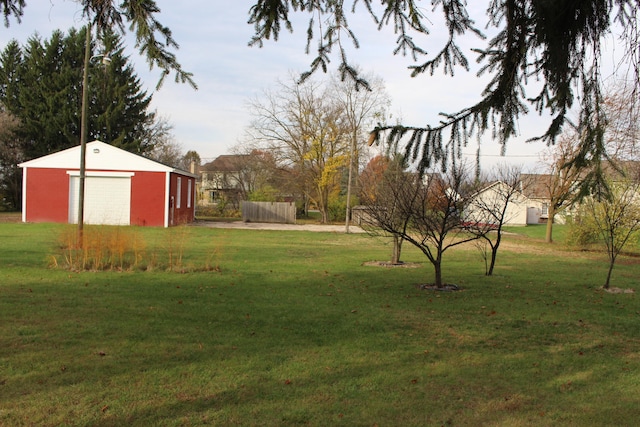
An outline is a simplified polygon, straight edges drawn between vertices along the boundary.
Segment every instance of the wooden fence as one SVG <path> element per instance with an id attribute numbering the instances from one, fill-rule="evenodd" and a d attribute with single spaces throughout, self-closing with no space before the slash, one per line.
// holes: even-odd
<path id="1" fill-rule="evenodd" d="M 296 223 L 296 205 L 292 202 L 255 202 L 243 201 L 241 206 L 242 216 L 242 220 L 245 222 L 283 223 L 292 224 Z"/>

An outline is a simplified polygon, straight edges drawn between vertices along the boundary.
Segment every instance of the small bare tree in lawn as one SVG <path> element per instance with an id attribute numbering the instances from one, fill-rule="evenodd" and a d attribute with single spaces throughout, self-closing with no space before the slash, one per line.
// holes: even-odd
<path id="1" fill-rule="evenodd" d="M 443 282 L 442 263 L 444 253 L 450 248 L 477 239 L 477 235 L 469 233 L 461 222 L 460 215 L 464 209 L 467 199 L 461 194 L 469 171 L 463 166 L 453 164 L 447 172 L 439 173 L 432 170 L 423 175 L 413 174 L 406 174 L 392 186 L 385 187 L 385 200 L 393 200 L 393 213 L 387 208 L 370 209 L 372 220 L 381 229 L 419 248 L 431 263 L 434 269 L 434 286 L 439 289 L 444 289 L 447 285 Z"/>
<path id="2" fill-rule="evenodd" d="M 480 247 L 485 260 L 485 275 L 491 276 L 494 270 L 503 232 L 503 226 L 510 221 L 515 220 L 517 216 L 525 216 L 519 220 L 526 222 L 526 211 L 525 198 L 522 193 L 526 184 L 521 178 L 522 166 L 504 164 L 497 168 L 494 179 L 486 180 L 484 186 L 470 196 L 464 216 L 464 222 L 470 232 L 478 236 L 486 245 Z M 491 251 L 487 251 L 487 244 Z"/>
<path id="3" fill-rule="evenodd" d="M 402 233 L 397 231 L 407 230 L 409 219 L 400 212 L 401 203 L 397 199 L 398 195 L 407 193 L 406 189 L 401 189 L 402 186 L 411 185 L 411 180 L 415 179 L 415 175 L 406 171 L 406 163 L 401 155 L 395 154 L 393 158 L 380 155 L 373 158 L 367 165 L 360 176 L 360 199 L 365 213 L 361 226 L 369 234 L 375 236 L 391 236 L 393 243 L 393 248 L 390 263 L 394 265 L 401 265 Z M 386 227 L 380 226 L 385 223 Z"/>
<path id="4" fill-rule="evenodd" d="M 591 228 L 591 231 L 606 248 L 609 262 L 609 268 L 604 286 L 607 290 L 610 286 L 610 281 L 615 262 L 625 246 L 639 237 L 640 231 L 640 182 L 626 177 L 613 181 L 609 184 L 610 198 L 594 195 L 584 199 L 576 216 L 575 221 L 583 227 Z"/>

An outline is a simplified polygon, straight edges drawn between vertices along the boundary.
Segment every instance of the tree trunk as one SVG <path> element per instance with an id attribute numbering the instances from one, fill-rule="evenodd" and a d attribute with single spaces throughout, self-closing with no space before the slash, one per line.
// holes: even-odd
<path id="1" fill-rule="evenodd" d="M 402 262 L 400 260 L 402 243 L 403 239 L 399 236 L 394 234 L 393 239 L 393 248 L 391 262 L 393 264 L 399 264 Z"/>
<path id="2" fill-rule="evenodd" d="M 607 276 L 606 281 L 603 287 L 605 289 L 609 289 L 610 285 L 610 280 L 612 275 L 612 271 L 614 267 L 615 259 L 616 258 L 611 258 Z"/>
<path id="3" fill-rule="evenodd" d="M 442 267 L 441 262 L 442 261 L 438 260 L 434 263 L 434 271 L 435 283 L 434 283 L 437 288 L 443 288 L 444 286 L 443 282 L 442 281 Z"/>
<path id="4" fill-rule="evenodd" d="M 490 247 L 492 248 L 491 255 L 490 265 L 488 270 L 486 274 L 488 276 L 492 276 L 497 257 L 497 255 L 501 240 L 501 231 L 499 230 L 497 231 L 497 235 L 496 242 Z"/>
<path id="5" fill-rule="evenodd" d="M 329 216 L 327 207 L 323 206 L 321 208 L 320 206 L 321 219 L 321 223 L 323 224 L 327 224 L 329 221 Z"/>
<path id="6" fill-rule="evenodd" d="M 546 233 L 545 240 L 548 244 L 553 242 L 552 235 L 552 231 L 554 219 L 556 211 L 554 205 L 550 203 L 548 210 L 548 217 L 546 227 Z"/>
<path id="7" fill-rule="evenodd" d="M 327 188 L 318 187 L 318 208 L 321 214 L 321 223 L 325 224 L 329 223 L 329 211 L 328 202 L 329 196 Z"/>

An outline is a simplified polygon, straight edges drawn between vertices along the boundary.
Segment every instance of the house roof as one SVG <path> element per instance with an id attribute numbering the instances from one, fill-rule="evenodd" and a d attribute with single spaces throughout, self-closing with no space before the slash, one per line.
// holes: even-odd
<path id="1" fill-rule="evenodd" d="M 621 178 L 621 171 L 630 179 L 639 183 L 640 179 L 640 161 L 628 160 L 621 160 L 623 161 L 618 161 L 613 164 L 607 161 L 603 163 L 603 169 L 606 174 L 614 179 Z"/>
<path id="2" fill-rule="evenodd" d="M 479 195 L 489 191 L 497 187 L 501 187 L 503 188 L 510 189 L 511 187 L 506 183 L 500 180 L 497 180 L 490 182 L 482 188 L 478 190 L 469 197 L 474 198 L 479 196 Z M 513 194 L 517 197 L 527 198 L 531 198 L 523 192 L 521 188 L 514 188 L 515 192 Z M 499 188 L 495 191 L 503 191 Z M 507 194 L 504 191 L 502 192 Z"/>
<path id="3" fill-rule="evenodd" d="M 522 192 L 525 196 L 534 199 L 547 199 L 550 197 L 549 192 L 555 178 L 552 174 L 521 174 Z M 602 164 L 604 174 L 610 179 L 616 180 L 622 176 L 620 171 L 623 171 L 629 179 L 636 181 L 640 181 L 640 161 L 624 160 L 626 161 L 617 161 L 614 163 L 605 160 Z M 586 170 L 581 173 L 583 179 L 586 174 Z"/>
<path id="4" fill-rule="evenodd" d="M 553 175 L 549 174 L 521 174 L 521 192 L 527 197 L 533 199 L 549 199 L 550 184 L 552 183 Z"/>
<path id="5" fill-rule="evenodd" d="M 130 171 L 173 172 L 196 178 L 196 176 L 188 172 L 177 169 L 127 151 L 103 142 L 97 140 L 86 144 L 86 169 L 93 170 Z M 67 169 L 79 169 L 80 165 L 81 146 L 76 146 L 68 149 L 57 152 L 41 157 L 21 163 L 17 166 L 24 168 L 44 168 Z"/>
<path id="6" fill-rule="evenodd" d="M 241 164 L 242 160 L 246 159 L 250 155 L 233 154 L 229 155 L 221 155 L 212 161 L 201 166 L 200 171 L 223 172 L 233 172 L 238 171 L 239 167 L 237 167 Z"/>
<path id="7" fill-rule="evenodd" d="M 471 196 L 472 198 L 493 188 L 502 184 L 503 185 L 507 185 L 502 182 L 503 181 L 497 180 L 488 183 L 483 187 L 474 192 Z"/>

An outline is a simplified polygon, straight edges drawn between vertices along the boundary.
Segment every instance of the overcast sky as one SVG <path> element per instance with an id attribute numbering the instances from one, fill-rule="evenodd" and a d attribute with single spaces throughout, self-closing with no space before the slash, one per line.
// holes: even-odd
<path id="1" fill-rule="evenodd" d="M 279 42 L 268 41 L 263 48 L 247 47 L 254 28 L 247 23 L 249 9 L 255 0 L 191 0 L 187 1 L 155 0 L 161 10 L 157 20 L 171 29 L 180 49 L 175 53 L 184 70 L 192 72 L 200 90 L 195 91 L 187 84 L 176 84 L 170 78 L 157 93 L 155 87 L 159 77 L 158 69 L 149 71 L 146 63 L 137 56 L 133 42 L 128 42 L 126 52 L 130 53 L 138 74 L 149 93 L 153 93 L 153 107 L 174 126 L 174 135 L 184 150 L 196 150 L 205 162 L 229 151 L 230 147 L 239 143 L 251 117 L 247 108 L 247 101 L 273 86 L 277 79 L 286 80 L 291 72 L 299 73 L 307 70 L 312 57 L 304 54 L 306 19 L 301 20 L 293 35 L 283 34 Z M 363 13 L 347 18 L 357 34 L 361 47 L 350 52 L 350 60 L 365 72 L 370 72 L 382 77 L 392 100 L 391 111 L 407 125 L 423 126 L 437 122 L 439 112 L 455 112 L 478 101 L 486 80 L 477 79 L 475 72 L 459 69 L 455 77 L 441 76 L 411 78 L 406 68 L 411 62 L 409 57 L 393 56 L 395 36 L 389 31 L 382 33 L 375 31 L 375 24 Z M 12 37 L 23 43 L 36 31 L 44 38 L 48 38 L 54 29 L 65 31 L 72 27 L 81 28 L 85 23 L 80 16 L 78 2 L 71 0 L 28 0 L 21 25 L 12 21 L 9 28 L 0 27 L 0 45 L 2 49 Z M 499 148 L 486 137 L 482 144 L 483 164 L 488 165 L 500 162 L 522 164 L 532 167 L 544 145 L 540 143 L 525 143 L 526 139 L 542 134 L 548 125 L 548 120 L 533 114 L 520 122 L 521 135 L 508 143 L 506 158 L 499 157 Z M 444 37 L 433 21 L 434 29 L 426 46 L 435 52 Z M 478 2 L 481 7 L 473 12 L 480 27 L 485 27 L 484 2 Z M 484 47 L 481 39 L 469 38 L 463 46 L 467 53 L 474 47 Z M 465 151 L 471 156 L 475 156 L 476 144 L 474 140 Z M 469 54 L 468 59 L 473 62 L 476 56 Z M 616 44 L 609 42 L 610 49 Z"/>

